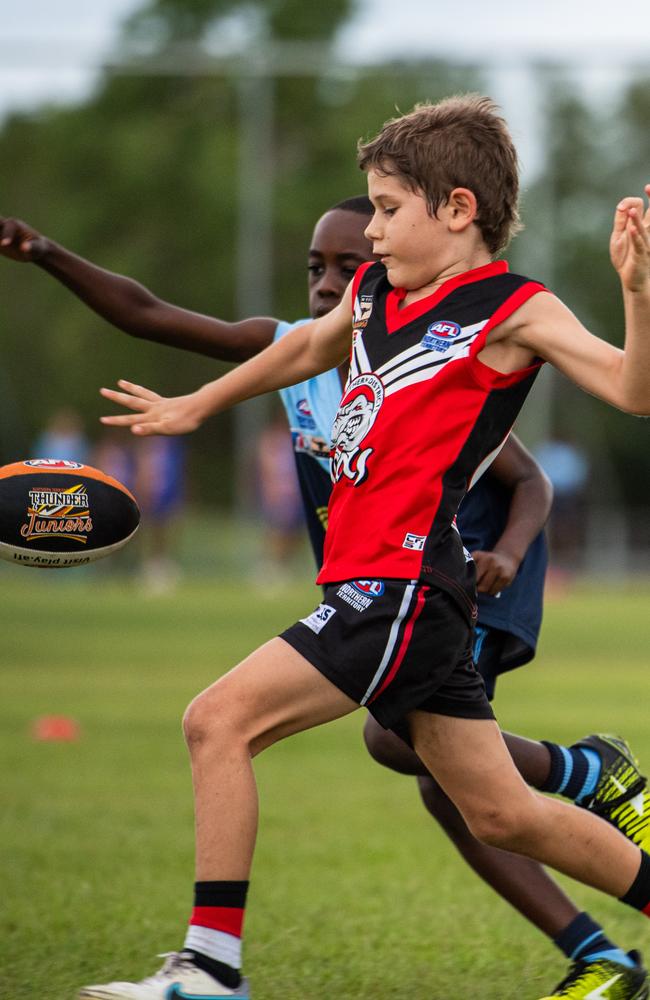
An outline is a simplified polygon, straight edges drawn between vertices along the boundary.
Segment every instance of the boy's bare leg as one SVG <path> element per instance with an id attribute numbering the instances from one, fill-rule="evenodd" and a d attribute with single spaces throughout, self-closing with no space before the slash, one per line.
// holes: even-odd
<path id="1" fill-rule="evenodd" d="M 235 668 L 195 698 L 185 714 L 184 729 L 191 757 L 195 802 L 196 840 L 196 880 L 243 880 L 248 878 L 257 831 L 258 799 L 251 759 L 254 755 L 284 737 L 340 717 L 358 709 L 358 705 L 341 692 L 283 639 L 275 638 L 254 652 Z"/>
<path id="2" fill-rule="evenodd" d="M 526 857 L 482 843 L 473 836 L 458 809 L 438 784 L 429 775 L 417 778 L 421 798 L 427 809 L 447 835 L 461 856 L 480 878 L 543 933 L 554 940 L 578 916 L 580 911 L 541 864 Z"/>
<path id="3" fill-rule="evenodd" d="M 372 716 L 368 714 L 364 727 L 364 738 L 367 748 L 373 759 L 384 766 L 402 774 L 423 777 L 429 776 L 429 772 L 417 755 L 404 741 L 392 731 L 384 729 Z M 543 743 L 503 731 L 502 736 L 519 772 L 527 783 L 535 788 L 541 788 L 548 779 L 551 763 L 550 752 Z"/>
<path id="4" fill-rule="evenodd" d="M 537 794 L 530 790 L 517 771 L 496 723 L 492 721 L 461 719 L 415 711 L 408 717 L 416 752 L 460 811 L 473 834 L 483 842 L 528 856 L 582 882 L 619 898 L 628 891 L 639 871 L 641 856 L 639 849 L 611 826 L 585 810 Z"/>

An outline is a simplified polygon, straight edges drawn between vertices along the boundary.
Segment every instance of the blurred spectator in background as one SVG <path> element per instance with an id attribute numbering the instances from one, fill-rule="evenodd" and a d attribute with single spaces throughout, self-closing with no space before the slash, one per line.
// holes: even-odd
<path id="1" fill-rule="evenodd" d="M 131 435 L 122 429 L 106 427 L 102 432 L 92 449 L 89 460 L 91 464 L 119 481 L 135 495 L 135 459 Z M 113 554 L 110 559 L 102 560 L 94 565 L 94 572 L 109 575 L 134 572 L 138 559 L 138 544 L 141 527 L 135 540 L 123 550 Z"/>
<path id="2" fill-rule="evenodd" d="M 173 589 L 179 577 L 180 572 L 177 559 L 180 518 L 185 502 L 185 473 L 186 443 L 183 437 L 153 437 L 138 438 L 132 443 L 135 465 L 133 490 L 141 511 L 140 542 L 142 557 L 142 577 L 147 590 L 153 593 L 163 593 Z"/>
<path id="3" fill-rule="evenodd" d="M 303 544 L 304 518 L 302 503 L 295 466 L 294 452 L 284 413 L 275 400 L 271 420 L 259 434 L 256 455 L 256 481 L 258 488 L 258 502 L 263 531 L 262 571 L 265 580 L 277 583 L 289 582 L 292 559 Z"/>
<path id="4" fill-rule="evenodd" d="M 92 450 L 91 463 L 96 467 L 116 479 L 133 492 L 135 492 L 135 460 L 132 437 L 129 433 L 120 428 L 106 428 Z"/>
<path id="5" fill-rule="evenodd" d="M 534 451 L 534 455 L 550 479 L 554 490 L 554 499 L 547 530 L 549 538 L 552 566 L 563 571 L 573 571 L 581 566 L 586 540 L 587 506 L 590 466 L 588 458 L 583 448 L 567 435 L 558 434 L 552 438 L 542 442 Z"/>
<path id="6" fill-rule="evenodd" d="M 89 461 L 89 444 L 85 434 L 82 421 L 79 415 L 72 408 L 62 408 L 55 411 L 41 433 L 34 442 L 33 451 L 33 458 L 47 458 L 74 461 L 84 464 Z"/>

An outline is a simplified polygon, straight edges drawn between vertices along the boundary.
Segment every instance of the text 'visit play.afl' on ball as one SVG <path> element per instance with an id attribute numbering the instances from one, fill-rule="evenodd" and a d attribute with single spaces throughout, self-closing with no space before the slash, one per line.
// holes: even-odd
<path id="1" fill-rule="evenodd" d="M 0 467 L 0 557 L 16 564 L 46 568 L 65 568 L 87 564 L 115 552 L 126 544 L 137 530 L 140 514 L 136 500 L 125 486 L 96 468 L 76 462 L 53 459 L 31 459 Z"/>

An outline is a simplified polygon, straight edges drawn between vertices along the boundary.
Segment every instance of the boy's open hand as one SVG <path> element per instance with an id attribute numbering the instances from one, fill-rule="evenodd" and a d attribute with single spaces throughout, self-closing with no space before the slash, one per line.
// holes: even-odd
<path id="1" fill-rule="evenodd" d="M 178 435 L 191 432 L 197 429 L 202 422 L 196 401 L 196 394 L 177 397 L 166 398 L 144 387 L 120 379 L 117 384 L 122 391 L 104 388 L 99 389 L 102 396 L 135 412 L 123 415 L 100 417 L 101 422 L 106 425 L 130 427 L 132 433 L 139 436 L 160 435 Z"/>
<path id="2" fill-rule="evenodd" d="M 20 262 L 34 262 L 39 260 L 47 250 L 47 239 L 19 219 L 0 217 L 0 254 Z"/>
<path id="3" fill-rule="evenodd" d="M 630 291 L 638 291 L 650 285 L 650 207 L 644 213 L 644 202 L 642 198 L 626 197 L 617 205 L 610 242 L 610 255 L 612 263 L 619 274 L 623 286 Z M 645 188 L 646 195 L 650 196 L 650 183 Z"/>

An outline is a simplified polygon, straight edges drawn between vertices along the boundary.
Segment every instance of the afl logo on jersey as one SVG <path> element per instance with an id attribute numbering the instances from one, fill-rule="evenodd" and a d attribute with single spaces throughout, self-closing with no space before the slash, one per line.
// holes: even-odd
<path id="1" fill-rule="evenodd" d="M 357 590 L 363 594 L 373 598 L 381 596 L 384 592 L 384 585 L 383 581 L 371 580 L 356 580 L 352 582 L 352 586 Z"/>
<path id="2" fill-rule="evenodd" d="M 316 424 L 307 400 L 303 398 L 298 401 L 296 405 L 296 415 L 298 424 L 301 429 L 315 430 Z"/>
<path id="3" fill-rule="evenodd" d="M 384 398 L 384 388 L 380 379 L 374 374 L 366 373 L 358 376 L 349 383 L 343 397 L 333 426 L 332 438 L 331 473 L 333 482 L 337 482 L 344 476 L 357 486 L 365 480 L 368 474 L 367 462 L 374 449 L 368 448 L 362 450 L 361 445 L 372 427 Z"/>
<path id="4" fill-rule="evenodd" d="M 427 331 L 421 342 L 421 346 L 428 350 L 434 350 L 440 352 L 444 352 L 449 346 L 459 335 L 462 331 L 460 325 L 452 321 L 439 321 L 427 327 Z"/>

